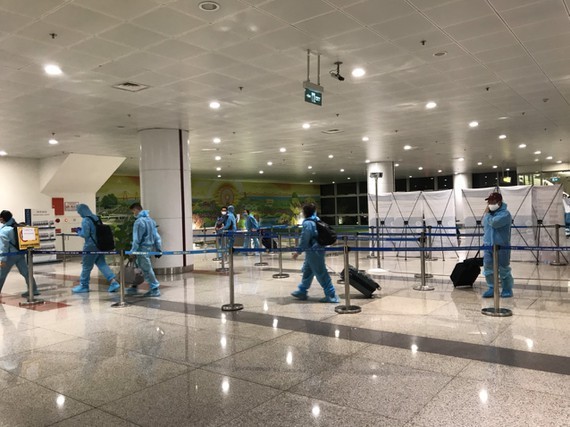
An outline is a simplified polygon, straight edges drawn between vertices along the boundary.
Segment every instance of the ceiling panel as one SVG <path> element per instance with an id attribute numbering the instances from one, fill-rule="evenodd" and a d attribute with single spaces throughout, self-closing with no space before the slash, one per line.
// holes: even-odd
<path id="1" fill-rule="evenodd" d="M 531 150 L 516 149 L 521 140 L 530 147 L 544 145 L 546 127 L 551 156 L 568 159 L 570 96 L 570 77 L 568 16 L 559 12 L 562 1 L 467 0 L 313 0 L 309 1 L 221 0 L 219 13 L 204 13 L 197 8 L 199 0 L 20 0 L 0 0 L 0 9 L 16 15 L 1 13 L 0 42 L 0 115 L 0 147 L 12 155 L 44 157 L 54 153 L 45 138 L 56 131 L 62 150 L 87 154 L 114 153 L 132 158 L 124 170 L 136 173 L 138 151 L 137 130 L 142 127 L 182 127 L 191 129 L 193 173 L 206 177 L 216 177 L 211 150 L 213 136 L 224 139 L 217 147 L 225 177 L 259 179 L 258 170 L 265 167 L 264 180 L 344 180 L 348 173 L 363 180 L 366 160 L 399 159 L 398 177 L 416 173 L 421 162 L 428 177 L 436 166 L 452 172 L 474 167 L 479 159 L 513 167 L 535 162 Z M 302 81 L 306 79 L 306 49 L 322 53 L 321 83 L 326 88 L 322 108 L 303 102 Z M 151 86 L 135 94 L 110 87 L 126 79 Z M 43 74 L 43 64 L 56 61 L 63 69 L 63 75 L 54 78 Z M 347 78 L 343 83 L 327 75 L 337 60 L 344 62 L 340 72 Z M 356 65 L 366 68 L 366 76 L 357 80 L 349 71 Z M 324 146 L 336 157 L 319 156 L 317 148 Z M 217 98 L 223 106 L 215 112 L 207 104 Z M 332 128 L 342 129 L 339 135 L 325 135 L 321 131 Z M 496 144 L 499 133 L 509 134 L 506 144 Z M 439 103 L 435 110 L 424 109 L 428 99 Z M 52 40 L 47 37 L 51 28 L 62 38 Z M 478 129 L 468 129 L 471 119 L 481 123 Z M 309 121 L 313 127 L 305 131 L 300 125 Z M 403 151 L 403 144 L 414 145 L 415 150 Z M 280 146 L 288 147 L 287 154 L 277 153 Z M 437 51 L 447 51 L 446 56 L 434 57 Z M 369 143 L 361 141 L 364 134 L 372 137 Z M 313 54 L 313 81 L 317 57 Z M 453 158 L 466 157 L 461 165 Z M 343 179 L 339 168 L 347 169 Z M 267 169 L 268 159 L 275 163 Z"/>
<path id="2" fill-rule="evenodd" d="M 179 11 L 165 7 L 161 7 L 153 10 L 144 15 L 132 20 L 133 23 L 143 28 L 156 32 L 170 36 L 177 36 L 195 29 L 207 24 L 203 21 L 185 14 Z"/>

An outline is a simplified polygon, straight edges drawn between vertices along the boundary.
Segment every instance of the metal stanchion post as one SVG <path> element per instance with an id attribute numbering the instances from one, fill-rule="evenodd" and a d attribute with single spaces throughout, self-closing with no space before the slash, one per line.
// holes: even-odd
<path id="1" fill-rule="evenodd" d="M 426 284 L 426 270 L 425 249 L 426 235 L 425 231 L 422 231 L 420 239 L 421 239 L 420 264 L 421 262 L 421 272 L 419 276 L 420 280 L 420 284 L 412 288 L 418 291 L 433 291 L 435 288 Z"/>
<path id="2" fill-rule="evenodd" d="M 340 277 L 337 281 L 338 284 L 344 284 L 345 282 L 345 276 L 347 275 L 340 275 Z M 343 236 L 343 247 L 347 247 L 348 243 L 348 236 Z"/>
<path id="3" fill-rule="evenodd" d="M 125 251 L 122 249 L 120 252 L 120 275 L 121 281 L 120 279 L 119 298 L 119 302 L 113 303 L 110 307 L 122 308 L 126 307 L 130 305 L 125 300 Z"/>
<path id="4" fill-rule="evenodd" d="M 561 261 L 560 258 L 560 250 L 556 250 L 556 257 L 555 261 L 550 262 L 550 265 L 555 266 L 566 266 L 568 262 Z M 560 224 L 556 224 L 555 227 L 555 243 L 558 248 L 560 248 Z"/>
<path id="5" fill-rule="evenodd" d="M 203 230 L 203 247 L 206 248 L 207 241 L 206 236 L 206 227 L 204 223 Z"/>
<path id="6" fill-rule="evenodd" d="M 433 228 L 432 226 L 428 226 L 428 246 L 430 249 L 426 258 L 427 261 L 437 261 L 437 258 L 434 258 L 432 249 L 431 248 L 433 248 L 433 233 L 432 235 Z"/>
<path id="7" fill-rule="evenodd" d="M 65 240 L 66 236 L 63 232 L 61 235 L 62 239 L 62 243 L 63 261 L 64 265 L 65 265 L 67 260 L 66 249 Z"/>
<path id="8" fill-rule="evenodd" d="M 279 234 L 278 239 L 279 255 L 278 253 L 279 272 L 275 274 L 272 275 L 273 278 L 288 278 L 290 274 L 283 273 L 282 268 L 282 260 L 283 256 L 282 247 L 282 236 L 283 235 Z"/>
<path id="9" fill-rule="evenodd" d="M 359 264 L 359 252 L 358 250 L 359 246 L 359 242 L 358 237 L 359 233 L 357 231 L 355 234 L 355 243 L 354 245 L 356 250 L 355 251 L 355 267 L 357 271 L 360 271 Z"/>
<path id="10" fill-rule="evenodd" d="M 216 261 L 224 260 L 223 259 L 223 253 L 221 257 L 220 254 L 221 254 L 220 247 L 220 237 L 216 235 L 215 241 L 216 251 L 216 257 L 215 257 L 211 260 Z"/>
<path id="11" fill-rule="evenodd" d="M 226 234 L 222 234 L 222 240 L 221 257 L 219 257 L 221 260 L 221 267 L 215 269 L 217 270 L 214 271 L 225 273 L 229 271 L 229 270 L 225 265 L 225 259 L 228 248 L 227 247 L 227 239 Z M 230 248 L 228 249 L 232 249 L 234 248 Z"/>
<path id="12" fill-rule="evenodd" d="M 28 281 L 27 283 L 28 287 L 28 292 L 27 301 L 18 303 L 21 306 L 31 306 L 40 304 L 44 304 L 44 300 L 40 299 L 34 299 L 33 286 L 34 281 L 33 272 L 33 249 L 28 247 L 27 252 Z"/>
<path id="13" fill-rule="evenodd" d="M 492 307 L 483 308 L 481 311 L 484 315 L 495 317 L 505 317 L 512 316 L 513 312 L 509 309 L 500 307 L 500 294 L 499 271 L 499 246 L 494 244 L 493 249 L 493 272 L 494 294 L 494 306 Z"/>
<path id="14" fill-rule="evenodd" d="M 254 266 L 267 266 L 268 264 L 268 263 L 263 261 L 263 250 L 260 250 L 259 253 L 259 262 L 255 263 L 254 262 Z M 262 238 L 260 233 L 259 241 L 261 244 L 261 240 Z M 261 247 L 258 248 L 261 249 Z"/>
<path id="15" fill-rule="evenodd" d="M 343 253 L 344 257 L 344 274 L 345 296 L 345 305 L 340 305 L 335 308 L 335 312 L 339 314 L 352 314 L 361 312 L 361 306 L 351 305 L 350 296 L 350 284 L 349 255 L 349 249 L 347 239 L 344 242 L 344 249 Z"/>
<path id="16" fill-rule="evenodd" d="M 235 303 L 235 291 L 234 286 L 235 288 L 234 277 L 234 248 L 232 247 L 228 249 L 229 265 L 229 277 L 230 299 L 230 303 L 226 304 L 221 307 L 222 311 L 238 311 L 244 308 L 243 304 Z"/>
<path id="17" fill-rule="evenodd" d="M 425 224 L 423 230 L 420 236 L 420 247 L 423 249 L 420 253 L 420 260 L 422 264 L 421 269 L 421 273 L 413 275 L 416 278 L 433 278 L 433 274 L 430 273 L 426 273 L 426 269 L 425 262 L 429 256 L 426 255 L 425 246 L 427 238 L 425 231 Z M 432 289 L 420 289 L 423 290 L 434 290 Z M 423 262 L 422 259 L 422 254 L 423 256 Z M 431 255 L 431 249 L 430 250 Z"/>

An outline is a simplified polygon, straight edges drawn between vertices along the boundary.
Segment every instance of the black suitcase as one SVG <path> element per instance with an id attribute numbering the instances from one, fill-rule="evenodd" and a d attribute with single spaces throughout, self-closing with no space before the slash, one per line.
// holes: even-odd
<path id="1" fill-rule="evenodd" d="M 361 293 L 367 298 L 372 298 L 375 291 L 381 289 L 380 285 L 367 275 L 356 270 L 353 266 L 349 266 L 349 284 Z M 344 279 L 344 269 L 340 274 L 340 278 Z"/>
<path id="2" fill-rule="evenodd" d="M 267 249 L 277 249 L 278 247 L 278 246 L 275 240 L 268 237 L 263 237 L 261 240 L 262 245 Z"/>
<path id="3" fill-rule="evenodd" d="M 472 286 L 477 278 L 481 272 L 482 258 L 469 258 L 461 262 L 457 263 L 453 271 L 450 276 L 453 283 L 454 287 L 463 286 Z"/>

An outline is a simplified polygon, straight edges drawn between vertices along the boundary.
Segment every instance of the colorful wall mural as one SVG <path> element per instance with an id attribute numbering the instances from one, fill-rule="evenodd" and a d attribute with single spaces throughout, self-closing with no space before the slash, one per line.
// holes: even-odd
<path id="1" fill-rule="evenodd" d="M 213 226 L 222 206 L 234 205 L 237 213 L 241 214 L 243 209 L 249 209 L 260 221 L 261 225 L 268 226 L 279 224 L 293 224 L 297 223 L 302 204 L 309 201 L 320 203 L 320 186 L 315 184 L 296 184 L 238 181 L 211 180 L 196 178 L 192 179 L 193 220 L 195 228 L 208 227 Z M 97 210 L 99 214 L 110 217 L 130 214 L 127 207 L 132 203 L 140 200 L 140 183 L 138 177 L 130 176 L 117 176 L 113 175 L 103 186 L 97 194 Z"/>

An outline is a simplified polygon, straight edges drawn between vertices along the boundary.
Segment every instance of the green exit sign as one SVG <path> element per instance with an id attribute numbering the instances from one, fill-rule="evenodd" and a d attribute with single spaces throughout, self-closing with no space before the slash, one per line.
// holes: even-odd
<path id="1" fill-rule="evenodd" d="M 311 89 L 309 88 L 305 88 L 305 94 L 304 98 L 306 102 L 316 105 L 322 106 L 322 93 Z"/>

